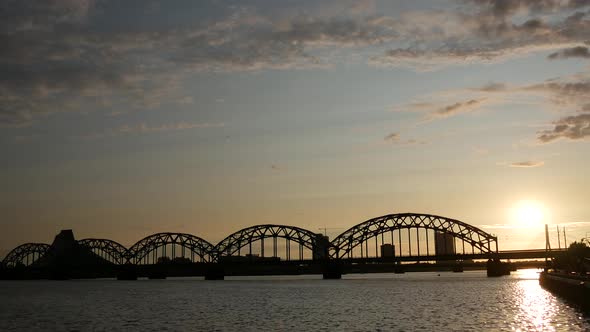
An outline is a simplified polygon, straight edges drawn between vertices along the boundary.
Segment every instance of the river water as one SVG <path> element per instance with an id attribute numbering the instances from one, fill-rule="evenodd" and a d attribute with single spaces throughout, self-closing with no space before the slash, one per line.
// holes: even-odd
<path id="1" fill-rule="evenodd" d="M 0 331 L 275 331 L 410 331 L 417 330 L 440 331 L 529 331 L 534 330 L 553 331 L 590 331 L 590 317 L 539 287 L 536 270 L 522 270 L 502 278 L 486 278 L 485 271 L 426 273 L 345 275 L 342 280 L 321 280 L 321 276 L 230 277 L 223 281 L 205 281 L 198 278 L 180 279 L 124 281 L 107 280 L 39 281 L 0 281 Z"/>

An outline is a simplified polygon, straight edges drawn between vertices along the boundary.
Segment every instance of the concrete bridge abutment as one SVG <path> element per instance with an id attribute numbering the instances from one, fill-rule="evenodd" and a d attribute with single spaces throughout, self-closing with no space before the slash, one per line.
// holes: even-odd
<path id="1" fill-rule="evenodd" d="M 225 271 L 223 266 L 220 264 L 214 264 L 216 263 L 209 265 L 205 272 L 205 280 L 224 280 L 225 275 Z"/>
<path id="2" fill-rule="evenodd" d="M 487 271 L 487 276 L 490 277 L 497 277 L 506 275 L 510 275 L 510 264 L 502 262 L 499 259 L 495 258 L 494 259 L 490 259 L 488 260 L 486 265 Z"/>

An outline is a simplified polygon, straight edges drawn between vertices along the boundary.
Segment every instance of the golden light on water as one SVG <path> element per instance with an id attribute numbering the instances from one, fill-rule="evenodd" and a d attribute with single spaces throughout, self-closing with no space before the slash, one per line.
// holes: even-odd
<path id="1" fill-rule="evenodd" d="M 538 281 L 538 270 L 522 270 L 516 273 L 521 280 L 517 282 L 513 291 L 517 299 L 518 310 L 516 312 L 515 322 L 519 322 L 512 329 L 516 331 L 529 331 L 533 330 L 538 331 L 556 331 L 554 324 L 555 316 L 558 314 L 559 308 L 553 295 L 541 288 Z"/>

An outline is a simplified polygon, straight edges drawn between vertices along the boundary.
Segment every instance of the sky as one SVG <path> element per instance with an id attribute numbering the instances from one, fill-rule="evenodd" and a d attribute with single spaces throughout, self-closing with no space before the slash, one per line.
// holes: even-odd
<path id="1" fill-rule="evenodd" d="M 293 225 L 319 232 L 321 227 L 332 238 L 358 223 L 384 214 L 408 212 L 428 213 L 460 220 L 497 235 L 500 249 L 544 248 L 544 224 L 565 227 L 570 242 L 590 233 L 590 174 L 586 168 L 590 161 L 590 2 L 582 0 L 513 0 L 401 1 L 355 0 L 296 1 L 42 0 L 1 0 L 0 17 L 0 257 L 24 242 L 50 242 L 61 229 L 73 229 L 77 238 L 108 238 L 129 246 L 146 236 L 161 231 L 191 233 L 214 243 L 244 227 L 265 223 Z"/>

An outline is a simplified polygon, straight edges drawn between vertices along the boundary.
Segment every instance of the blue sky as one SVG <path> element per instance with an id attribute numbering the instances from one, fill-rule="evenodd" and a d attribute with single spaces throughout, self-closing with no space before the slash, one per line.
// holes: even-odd
<path id="1" fill-rule="evenodd" d="M 0 196 L 1 218 L 0 254 L 23 242 L 48 242 L 62 228 L 73 228 L 78 237 L 105 237 L 129 245 L 149 234 L 161 231 L 188 232 L 215 242 L 243 227 L 263 223 L 289 224 L 312 229 L 331 227 L 335 233 L 370 218 L 396 212 L 424 212 L 459 219 L 499 235 L 501 248 L 543 247 L 542 223 L 566 225 L 572 240 L 590 232 L 588 154 L 590 131 L 590 8 L 585 1 L 548 0 L 423 1 L 155 1 L 65 0 L 45 1 L 23 0 L 0 3 L 0 148 L 3 154 Z M 515 219 L 513 211 L 523 202 L 532 202 L 544 217 L 533 226 Z"/>

